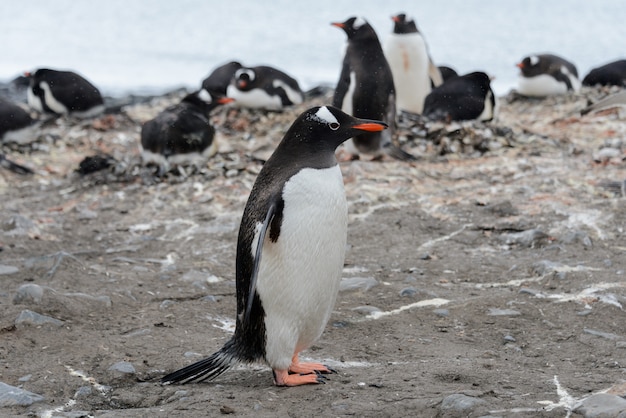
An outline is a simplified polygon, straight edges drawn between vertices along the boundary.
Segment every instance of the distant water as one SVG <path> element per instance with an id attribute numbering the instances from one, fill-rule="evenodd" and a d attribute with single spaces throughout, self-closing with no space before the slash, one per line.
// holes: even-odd
<path id="1" fill-rule="evenodd" d="M 356 15 L 364 16 L 374 27 L 383 43 L 392 29 L 391 15 L 404 12 L 415 17 L 428 42 L 432 57 L 439 64 L 450 65 L 462 73 L 481 69 L 496 77 L 493 85 L 498 95 L 505 94 L 515 85 L 517 74 L 516 62 L 529 53 L 553 52 L 577 64 L 581 77 L 594 67 L 626 56 L 626 2 L 617 0 L 447 0 L 434 2 L 429 0 L 309 0 L 305 1 L 283 0 L 260 1 L 256 0 L 151 0 L 141 1 L 119 0 L 29 0 L 25 2 L 3 1 L 0 7 L 0 80 L 7 81 L 28 70 L 41 67 L 75 70 L 90 79 L 106 94 L 115 96 L 130 93 L 158 93 L 177 87 L 197 88 L 204 77 L 217 65 L 235 59 L 247 65 L 271 64 L 291 74 L 307 89 L 321 83 L 335 84 L 339 73 L 346 34 L 329 24 Z"/>

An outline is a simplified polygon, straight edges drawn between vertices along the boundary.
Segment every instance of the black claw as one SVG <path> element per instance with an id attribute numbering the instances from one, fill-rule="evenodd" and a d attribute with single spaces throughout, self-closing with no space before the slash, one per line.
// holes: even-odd
<path id="1" fill-rule="evenodd" d="M 325 365 L 325 366 L 328 371 L 324 371 L 323 373 L 337 374 L 338 372 L 337 370 Z"/>
<path id="2" fill-rule="evenodd" d="M 326 378 L 323 376 L 322 375 L 318 375 L 317 379 L 317 383 L 324 384 L 326 384 Z"/>

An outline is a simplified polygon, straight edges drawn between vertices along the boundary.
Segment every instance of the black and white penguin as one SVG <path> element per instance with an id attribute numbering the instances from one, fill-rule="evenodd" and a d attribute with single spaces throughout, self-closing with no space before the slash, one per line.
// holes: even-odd
<path id="1" fill-rule="evenodd" d="M 104 102 L 100 92 L 94 85 L 80 75 L 70 71 L 60 71 L 49 69 L 39 69 L 32 73 L 25 74 L 31 79 L 27 93 L 28 106 L 41 113 L 51 113 L 59 115 L 71 115 L 80 118 L 87 118 L 96 116 L 104 112 Z"/>
<path id="2" fill-rule="evenodd" d="M 583 78 L 582 84 L 586 86 L 593 86 L 597 85 L 610 86 L 614 85 L 617 86 L 626 87 L 626 60 L 618 60 L 593 69 Z"/>
<path id="3" fill-rule="evenodd" d="M 236 261 L 237 318 L 234 336 L 217 352 L 205 359 L 163 377 L 162 383 L 184 383 L 214 378 L 238 362 L 264 361 L 273 369 L 275 384 L 283 387 L 324 382 L 319 374 L 332 371 L 320 363 L 300 363 L 298 354 L 312 345 L 322 333 L 333 309 L 343 269 L 347 234 L 347 205 L 341 172 L 335 156 L 335 149 L 347 139 L 363 131 L 374 132 L 383 130 L 386 126 L 383 122 L 355 118 L 334 107 L 323 106 L 309 109 L 298 117 L 263 167 L 254 185 L 245 208 L 239 232 Z"/>
<path id="4" fill-rule="evenodd" d="M 521 71 L 518 81 L 518 92 L 524 96 L 537 97 L 543 97 L 553 95 L 564 94 L 568 92 L 576 92 L 580 90 L 581 84 L 578 78 L 578 73 L 574 64 L 558 56 L 551 54 L 539 54 L 526 57 L 516 65 Z"/>
<path id="5" fill-rule="evenodd" d="M 23 144 L 33 142 L 37 137 L 37 129 L 38 125 L 35 119 L 32 118 L 28 112 L 17 104 L 9 100 L 0 97 L 0 143 L 14 143 Z"/>
<path id="6" fill-rule="evenodd" d="M 231 82 L 236 71 L 242 68 L 242 64 L 236 61 L 231 61 L 214 69 L 208 77 L 203 80 L 202 84 L 202 88 L 208 91 L 217 93 L 223 96 L 227 96 L 227 89 Z"/>
<path id="7" fill-rule="evenodd" d="M 235 99 L 235 106 L 278 111 L 287 106 L 301 104 L 304 99 L 304 95 L 297 81 L 282 71 L 269 66 L 258 66 L 254 67 L 243 67 L 235 71 L 234 76 L 230 84 L 227 88 L 227 96 Z"/>
<path id="8" fill-rule="evenodd" d="M 384 152 L 400 160 L 412 160 L 416 158 L 405 152 L 393 143 L 396 112 L 395 90 L 392 72 L 386 59 L 378 37 L 371 25 L 361 17 L 352 17 L 343 22 L 333 22 L 332 25 L 342 29 L 346 33 L 348 40 L 340 77 L 333 96 L 333 106 L 340 108 L 345 112 L 359 118 L 377 119 L 386 122 L 391 128 L 385 131 L 358 135 L 346 143 L 346 149 L 356 158 L 362 153 L 371 155 L 375 158 L 381 158 Z"/>
<path id="9" fill-rule="evenodd" d="M 172 166 L 180 166 L 191 165 L 200 166 L 206 163 L 207 159 L 214 155 L 217 150 L 217 142 L 215 138 L 215 129 L 210 122 L 210 112 L 219 105 L 232 102 L 233 98 L 227 98 L 202 89 L 185 96 L 179 103 L 164 110 L 154 118 L 144 123 L 141 132 L 141 155 L 145 164 L 154 163 L 160 168 L 159 174 L 169 171 Z"/>
<path id="10" fill-rule="evenodd" d="M 392 72 L 396 95 L 396 109 L 419 114 L 423 112 L 424 98 L 431 92 L 431 81 L 436 86 L 441 85 L 443 81 L 439 68 L 434 64 L 430 56 L 426 42 L 414 20 L 402 13 L 392 17 L 394 24 L 393 32 L 388 38 L 385 44 L 384 52 Z"/>
<path id="11" fill-rule="evenodd" d="M 475 72 L 456 77 L 447 81 L 440 86 L 433 89 L 430 94 L 426 97 L 423 115 L 432 120 L 455 121 L 476 119 L 482 121 L 492 120 L 495 114 L 496 100 L 490 84 L 490 78 L 485 72 Z"/>

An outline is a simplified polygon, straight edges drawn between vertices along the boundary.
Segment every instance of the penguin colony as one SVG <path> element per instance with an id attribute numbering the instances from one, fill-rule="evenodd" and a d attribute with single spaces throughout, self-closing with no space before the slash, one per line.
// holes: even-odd
<path id="1" fill-rule="evenodd" d="M 347 204 L 335 150 L 344 144 L 352 159 L 366 154 L 378 160 L 387 155 L 405 162 L 416 159 L 400 148 L 393 134 L 397 113 L 408 112 L 432 121 L 493 120 L 496 110 L 496 99 L 490 85 L 491 77 L 481 70 L 461 75 L 448 66 L 437 66 L 431 57 L 425 38 L 412 17 L 402 13 L 391 17 L 392 31 L 383 47 L 372 26 L 362 16 L 331 23 L 347 36 L 347 46 L 331 105 L 314 107 L 302 113 L 293 123 L 259 173 L 244 210 L 237 242 L 236 267 L 236 327 L 233 337 L 218 351 L 206 358 L 164 376 L 161 383 L 184 383 L 215 378 L 238 363 L 265 362 L 272 368 L 275 385 L 286 386 L 322 383 L 333 370 L 323 364 L 301 362 L 299 355 L 320 337 L 333 309 L 343 268 L 347 235 Z M 305 95 L 295 78 L 276 68 L 265 65 L 247 66 L 232 60 L 215 68 L 198 89 L 143 124 L 139 144 L 143 163 L 156 165 L 161 176 L 177 165 L 201 165 L 217 151 L 214 127 L 211 122 L 211 112 L 219 106 L 228 104 L 265 111 L 277 111 L 303 103 Z M 106 111 L 103 96 L 93 84 L 75 72 L 42 68 L 26 74 L 28 107 L 33 111 L 53 117 L 61 116 L 82 119 L 100 116 Z M 520 69 L 518 91 L 523 96 L 540 97 L 578 91 L 582 85 L 609 85 L 626 86 L 626 60 L 616 61 L 594 69 L 580 82 L 576 65 L 554 54 L 534 54 L 523 58 L 517 65 Z M 23 144 L 33 140 L 41 121 L 21 105 L 0 97 L 0 141 Z M 0 165 L 21 174 L 33 173 L 27 168 L 12 162 L 0 153 Z"/>

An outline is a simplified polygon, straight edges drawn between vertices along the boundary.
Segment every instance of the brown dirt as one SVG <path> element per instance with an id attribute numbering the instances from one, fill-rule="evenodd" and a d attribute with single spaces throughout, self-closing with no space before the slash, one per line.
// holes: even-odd
<path id="1" fill-rule="evenodd" d="M 626 339 L 623 307 L 626 303 L 626 254 L 624 197 L 608 182 L 624 180 L 626 138 L 623 112 L 577 115 L 586 102 L 581 96 L 549 101 L 502 101 L 498 125 L 512 128 L 513 144 L 485 153 L 440 154 L 435 146 L 403 134 L 406 147 L 427 157 L 416 163 L 357 161 L 342 164 L 350 207 L 349 246 L 344 277 L 363 286 L 342 291 L 325 334 L 304 356 L 326 362 L 338 370 L 325 385 L 287 388 L 274 388 L 270 370 L 262 366 L 235 368 L 210 383 L 162 387 L 157 380 L 164 374 L 219 349 L 228 337 L 235 311 L 234 268 L 237 229 L 245 201 L 260 165 L 251 156 L 269 152 L 290 120 L 304 107 L 280 114 L 219 112 L 215 119 L 224 125 L 222 151 L 203 173 L 158 181 L 139 169 L 117 167 L 123 174 L 97 173 L 83 177 L 71 172 L 85 155 L 103 149 L 123 162 L 136 157 L 139 124 L 165 105 L 159 102 L 95 123 L 54 122 L 27 156 L 10 151 L 10 157 L 36 169 L 36 174 L 28 178 L 1 171 L 0 264 L 19 268 L 16 273 L 0 275 L 0 381 L 45 396 L 45 400 L 28 407 L 3 408 L 0 415 L 79 416 L 78 410 L 96 416 L 114 417 L 235 415 L 240 416 L 566 416 L 583 397 L 612 388 L 617 395 L 625 395 Z M 26 309 L 61 320 L 63 325 L 15 326 L 17 316 Z M 484 401 L 467 410 L 446 409 L 441 401 L 456 393 Z M 36 283 L 45 289 L 42 301 L 14 300 L 19 286 Z M 131 362 L 137 372 L 128 374 L 108 370 L 119 361 Z M 618 155 L 598 154 L 611 140 Z"/>

